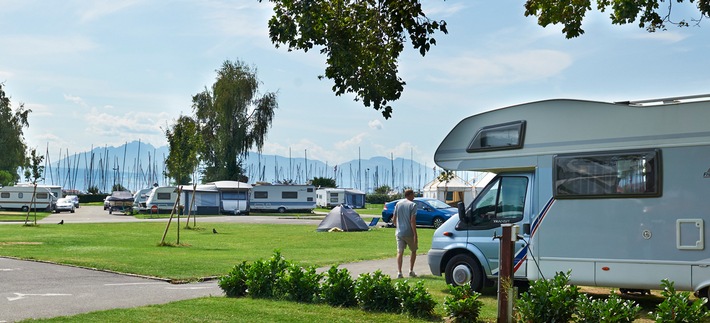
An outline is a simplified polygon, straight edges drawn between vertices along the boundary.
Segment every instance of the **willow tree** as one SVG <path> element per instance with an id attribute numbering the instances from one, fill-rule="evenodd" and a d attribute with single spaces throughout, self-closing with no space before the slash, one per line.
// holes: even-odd
<path id="1" fill-rule="evenodd" d="M 264 144 L 264 141 L 272 122 L 275 110 L 278 106 L 276 92 L 267 92 L 262 95 L 259 91 L 260 82 L 257 77 L 256 67 L 251 67 L 238 60 L 234 62 L 227 60 L 217 72 L 217 78 L 211 89 L 207 89 L 193 96 L 193 108 L 203 142 L 200 152 L 201 159 L 204 164 L 203 175 L 203 182 L 222 180 L 247 180 L 243 173 L 242 161 L 248 154 L 249 150 L 255 148 L 260 152 Z"/>
<path id="2" fill-rule="evenodd" d="M 30 109 L 25 109 L 23 104 L 13 111 L 10 99 L 5 93 L 3 89 L 4 84 L 0 82 L 0 148 L 3 152 L 0 152 L 0 185 L 9 185 L 14 183 L 20 178 L 17 172 L 19 167 L 26 165 L 27 161 L 25 154 L 27 148 L 24 141 L 23 128 L 29 127 L 28 116 L 31 111 Z"/>

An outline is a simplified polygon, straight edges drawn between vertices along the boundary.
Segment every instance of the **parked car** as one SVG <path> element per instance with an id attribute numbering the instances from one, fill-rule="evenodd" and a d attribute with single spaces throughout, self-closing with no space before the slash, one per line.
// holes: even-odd
<path id="1" fill-rule="evenodd" d="M 108 199 L 109 197 L 110 196 L 106 196 L 104 199 L 103 205 L 103 209 L 107 211 L 110 206 L 110 203 Z"/>
<path id="2" fill-rule="evenodd" d="M 428 225 L 437 228 L 440 226 L 452 216 L 458 212 L 458 209 L 450 206 L 440 200 L 432 198 L 416 198 L 412 201 L 417 204 L 417 212 L 416 221 L 417 225 Z M 389 223 L 391 222 L 395 206 L 400 200 L 398 200 L 385 203 L 382 213 L 382 220 Z"/>
<path id="3" fill-rule="evenodd" d="M 68 198 L 61 198 L 57 200 L 55 207 L 55 213 L 59 213 L 63 211 L 69 211 L 70 213 L 74 213 L 75 211 L 74 201 Z"/>
<path id="4" fill-rule="evenodd" d="M 77 195 L 66 195 L 65 198 L 68 198 L 72 200 L 74 204 L 75 208 L 79 208 L 80 207 L 79 203 L 79 199 Z"/>

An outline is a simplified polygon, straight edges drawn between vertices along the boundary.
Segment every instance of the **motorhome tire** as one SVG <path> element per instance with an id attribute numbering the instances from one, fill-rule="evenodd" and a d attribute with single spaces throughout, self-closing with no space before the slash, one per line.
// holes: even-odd
<path id="1" fill-rule="evenodd" d="M 29 211 L 29 207 L 27 206 L 22 206 L 21 211 L 23 212 L 27 212 Z"/>
<path id="2" fill-rule="evenodd" d="M 287 210 L 283 207 L 279 207 L 278 209 L 278 213 L 285 213 L 286 211 Z"/>
<path id="3" fill-rule="evenodd" d="M 440 217 L 435 217 L 432 222 L 434 227 L 434 228 L 438 228 L 446 221 Z"/>
<path id="4" fill-rule="evenodd" d="M 461 286 L 470 282 L 471 289 L 477 292 L 482 290 L 484 278 L 483 272 L 480 265 L 476 259 L 466 254 L 460 254 L 451 258 L 447 263 L 445 270 L 445 278 L 447 283 L 452 285 Z"/>

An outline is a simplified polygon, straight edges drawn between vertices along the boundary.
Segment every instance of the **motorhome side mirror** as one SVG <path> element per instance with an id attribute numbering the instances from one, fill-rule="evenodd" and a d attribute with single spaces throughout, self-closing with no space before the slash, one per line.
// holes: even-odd
<path id="1" fill-rule="evenodd" d="M 463 202 L 459 202 L 458 201 L 457 206 L 459 217 L 460 219 L 464 219 L 465 217 L 465 206 Z"/>

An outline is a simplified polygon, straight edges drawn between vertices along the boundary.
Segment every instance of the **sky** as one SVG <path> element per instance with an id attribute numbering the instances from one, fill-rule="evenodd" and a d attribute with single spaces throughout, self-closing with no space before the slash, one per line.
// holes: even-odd
<path id="1" fill-rule="evenodd" d="M 563 98 L 612 102 L 710 93 L 710 22 L 705 19 L 698 27 L 678 28 L 670 25 L 667 31 L 649 33 L 636 25 L 612 26 L 606 13 L 590 12 L 583 22 L 584 36 L 566 40 L 559 26 L 539 27 L 535 17 L 524 17 L 524 1 L 424 0 L 424 11 L 431 19 L 447 21 L 449 34 L 435 34 L 437 43 L 424 58 L 408 44 L 400 60 L 400 75 L 406 83 L 401 99 L 393 103 L 393 117 L 386 121 L 380 112 L 354 101 L 352 95 L 334 96 L 331 80 L 317 78 L 325 72 L 325 58 L 317 49 L 304 53 L 275 47 L 269 39 L 267 21 L 273 13 L 271 3 L 252 0 L 192 0 L 172 1 L 132 0 L 60 1 L 0 0 L 0 80 L 15 109 L 22 103 L 32 111 L 24 136 L 29 147 L 40 150 L 82 152 L 94 147 L 118 146 L 138 139 L 156 146 L 167 145 L 164 132 L 180 115 L 192 115 L 192 96 L 212 86 L 219 68 L 225 60 L 240 60 L 256 68 L 261 92 L 278 92 L 278 107 L 262 153 L 267 154 L 302 156 L 335 164 L 359 158 L 379 156 L 412 158 L 423 164 L 433 165 L 433 154 L 443 138 L 463 118 L 492 109 L 539 100 Z M 673 3 L 673 20 L 698 18 L 698 12 L 692 5 Z"/>

